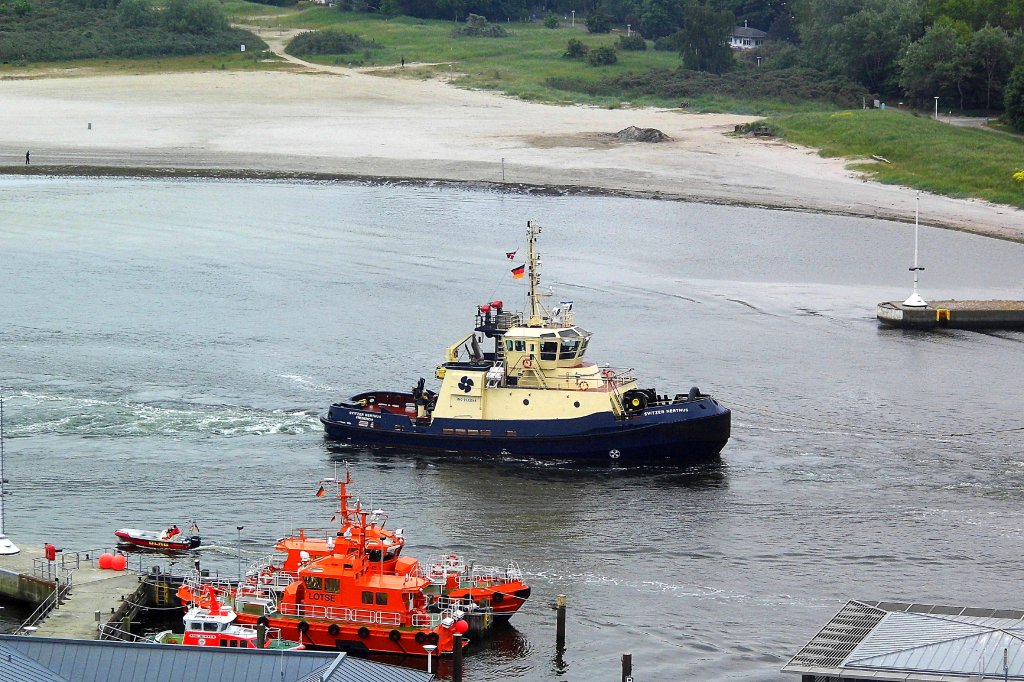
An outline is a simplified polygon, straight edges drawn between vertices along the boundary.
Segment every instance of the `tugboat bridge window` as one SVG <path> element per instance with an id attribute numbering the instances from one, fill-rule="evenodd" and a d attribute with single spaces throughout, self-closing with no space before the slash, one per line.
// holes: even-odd
<path id="1" fill-rule="evenodd" d="M 361 596 L 361 600 L 363 604 L 374 604 L 374 597 L 373 592 L 369 591 L 362 591 Z"/>
<path id="2" fill-rule="evenodd" d="M 557 360 L 558 343 L 553 341 L 546 341 L 541 343 L 541 360 Z"/>
<path id="3" fill-rule="evenodd" d="M 388 594 L 383 592 L 376 592 L 376 605 L 388 605 Z"/>
<path id="4" fill-rule="evenodd" d="M 333 593 L 338 593 L 340 590 L 340 580 L 336 578 L 326 578 L 324 588 L 326 592 Z"/>
<path id="5" fill-rule="evenodd" d="M 525 351 L 525 342 L 521 340 L 514 340 L 514 350 L 519 352 Z"/>
<path id="6" fill-rule="evenodd" d="M 320 576 L 306 576 L 305 581 L 306 587 L 311 590 L 322 590 L 322 582 Z"/>
<path id="7" fill-rule="evenodd" d="M 219 630 L 219 624 L 215 622 L 207 622 L 203 624 L 205 631 L 216 632 Z"/>

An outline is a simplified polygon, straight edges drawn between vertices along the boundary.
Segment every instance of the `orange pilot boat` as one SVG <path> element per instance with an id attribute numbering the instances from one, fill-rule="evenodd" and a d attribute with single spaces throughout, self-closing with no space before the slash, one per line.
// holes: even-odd
<path id="1" fill-rule="evenodd" d="M 365 511 L 357 500 L 354 505 L 349 505 L 354 496 L 347 491 L 352 479 L 347 465 L 344 478 L 322 479 L 316 496 L 324 496 L 328 487 L 337 487 L 338 508 L 333 516 L 340 522 L 337 529 L 320 530 L 294 529 L 289 537 L 281 538 L 275 546 L 278 555 L 255 563 L 246 574 L 249 585 L 275 586 L 280 592 L 295 580 L 298 569 L 307 563 L 339 552 L 344 553 L 359 547 L 364 552 L 369 572 L 384 575 L 427 577 L 431 583 L 425 590 L 431 611 L 450 609 L 473 610 L 490 607 L 494 618 L 506 621 L 514 615 L 530 596 L 531 588 L 523 581 L 523 574 L 516 562 L 510 561 L 506 567 L 478 566 L 457 554 L 447 554 L 428 559 L 424 568 L 417 560 L 400 556 L 407 542 L 401 527 L 394 530 L 385 528 L 388 518 L 383 510 Z"/>

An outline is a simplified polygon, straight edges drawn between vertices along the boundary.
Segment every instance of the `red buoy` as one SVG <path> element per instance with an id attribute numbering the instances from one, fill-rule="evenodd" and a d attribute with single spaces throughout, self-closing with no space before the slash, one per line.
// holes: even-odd
<path id="1" fill-rule="evenodd" d="M 110 567 L 112 570 L 119 571 L 123 571 L 127 566 L 127 556 L 120 554 L 112 556 Z"/>
<path id="2" fill-rule="evenodd" d="M 490 305 L 494 308 L 500 311 L 503 307 L 503 302 L 499 300 L 491 301 Z"/>
<path id="3" fill-rule="evenodd" d="M 464 620 L 460 620 L 455 622 L 452 629 L 456 633 L 461 634 L 465 634 L 469 629 L 469 625 L 467 621 Z"/>
<path id="4" fill-rule="evenodd" d="M 491 310 L 491 306 L 486 304 L 483 305 L 479 307 L 479 308 L 481 312 L 486 314 L 490 312 Z"/>
<path id="5" fill-rule="evenodd" d="M 110 569 L 112 561 L 114 557 L 112 554 L 105 552 L 99 556 L 98 560 L 98 564 L 100 569 Z"/>

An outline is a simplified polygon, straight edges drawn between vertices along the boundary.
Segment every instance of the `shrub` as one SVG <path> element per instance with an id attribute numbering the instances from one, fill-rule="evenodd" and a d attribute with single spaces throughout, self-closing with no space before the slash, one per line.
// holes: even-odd
<path id="1" fill-rule="evenodd" d="M 156 25 L 158 22 L 158 17 L 152 5 L 149 0 L 122 0 L 117 10 L 117 16 L 118 22 L 121 26 L 129 28 L 136 28 Z"/>
<path id="2" fill-rule="evenodd" d="M 570 39 L 568 42 L 566 51 L 563 55 L 564 58 L 573 59 L 581 59 L 585 58 L 590 48 L 577 39 Z"/>
<path id="3" fill-rule="evenodd" d="M 1017 131 L 1024 132 L 1024 65 L 1016 67 L 1012 72 L 1005 87 L 1003 95 L 1007 118 L 1011 126 Z"/>
<path id="4" fill-rule="evenodd" d="M 610 32 L 612 27 L 611 18 L 605 12 L 601 6 L 597 5 L 588 15 L 585 22 L 589 33 L 601 34 Z"/>
<path id="5" fill-rule="evenodd" d="M 618 49 L 625 51 L 645 51 L 647 48 L 647 44 L 644 38 L 638 34 L 627 36 L 619 36 L 617 46 Z"/>
<path id="6" fill-rule="evenodd" d="M 560 23 L 558 17 L 553 13 L 548 13 L 545 17 L 543 23 L 544 27 L 551 29 L 555 29 L 559 27 Z"/>
<path id="7" fill-rule="evenodd" d="M 599 66 L 615 64 L 617 61 L 617 55 L 615 49 L 609 46 L 602 46 L 590 50 L 587 55 L 587 63 L 592 66 Z"/>
<path id="8" fill-rule="evenodd" d="M 380 44 L 353 34 L 334 30 L 309 31 L 298 35 L 289 42 L 286 48 L 286 52 L 295 56 L 330 55 L 357 53 L 363 50 L 367 51 L 381 48 Z"/>
<path id="9" fill-rule="evenodd" d="M 482 16 L 474 14 L 469 14 L 466 20 L 465 26 L 456 28 L 452 33 L 457 36 L 460 35 L 478 37 L 504 37 L 508 34 L 501 25 L 489 24 L 486 18 Z"/>

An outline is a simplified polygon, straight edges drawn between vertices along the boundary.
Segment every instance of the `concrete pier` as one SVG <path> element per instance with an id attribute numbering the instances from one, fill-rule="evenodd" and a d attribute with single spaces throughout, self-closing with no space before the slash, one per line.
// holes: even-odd
<path id="1" fill-rule="evenodd" d="M 1024 329 L 1024 300 L 931 300 L 926 307 L 909 307 L 900 302 L 884 302 L 877 305 L 876 318 L 883 324 L 896 327 L 919 329 L 950 328 L 962 329 L 1015 330 Z"/>
<path id="2" fill-rule="evenodd" d="M 121 607 L 123 600 L 133 598 L 139 588 L 142 576 L 134 571 L 116 571 L 98 568 L 95 553 L 59 552 L 54 561 L 46 561 L 43 548 L 20 544 L 20 554 L 0 556 L 0 599 L 13 599 L 38 606 L 54 600 L 55 592 L 60 591 L 53 609 L 38 623 L 33 634 L 37 636 L 82 639 L 96 639 L 98 623 L 95 612 L 100 612 L 100 621 L 105 622 Z"/>

